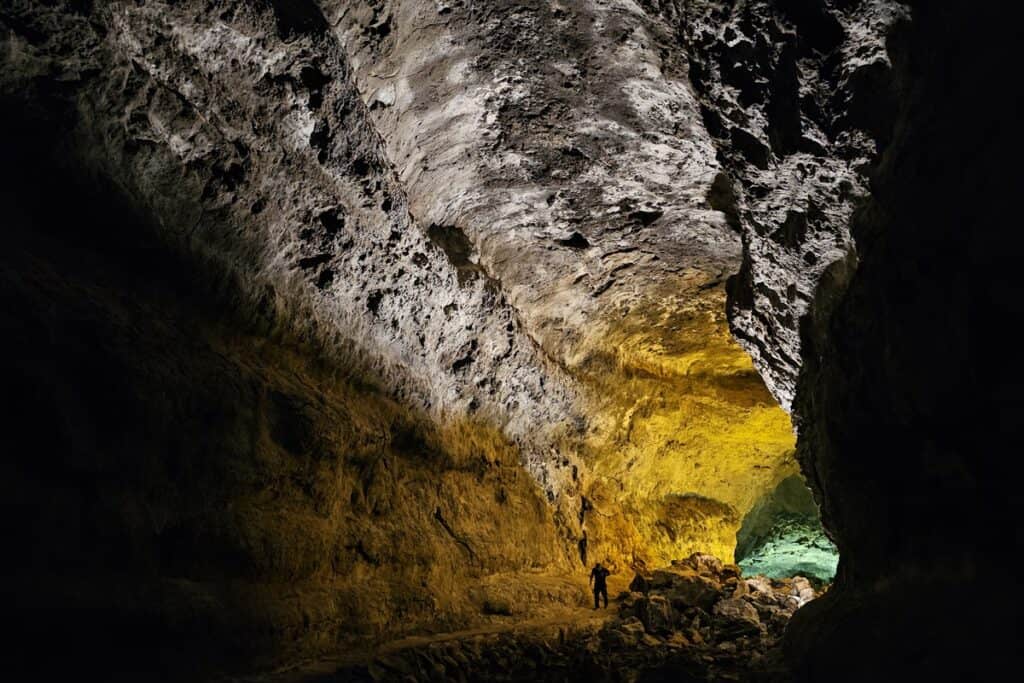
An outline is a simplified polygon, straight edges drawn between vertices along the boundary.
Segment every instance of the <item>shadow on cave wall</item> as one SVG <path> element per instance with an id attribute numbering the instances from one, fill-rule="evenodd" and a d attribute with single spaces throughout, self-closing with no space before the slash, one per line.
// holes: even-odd
<path id="1" fill-rule="evenodd" d="M 296 544 L 280 559 L 261 557 L 273 535 L 245 525 L 232 507 L 270 485 L 267 463 L 253 461 L 267 440 L 279 442 L 283 459 L 311 451 L 312 424 L 291 380 L 268 377 L 259 352 L 234 354 L 232 346 L 255 342 L 228 328 L 258 332 L 250 320 L 238 321 L 229 307 L 231 292 L 210 293 L 216 279 L 156 241 L 147 218 L 102 178 L 87 173 L 58 131 L 71 122 L 23 112 L 21 102 L 4 102 L 0 149 L 7 171 L 0 191 L 5 209 L 5 246 L 0 264 L 0 369 L 6 389 L 3 429 L 8 445 L 2 496 L 3 537 L 9 552 L 3 598 L 18 625 L 18 639 L 28 653 L 46 644 L 60 656 L 37 660 L 41 673 L 48 667 L 170 673 L 205 661 L 229 659 L 259 648 L 272 653 L 277 646 L 272 601 L 260 601 L 255 582 L 308 578 L 313 550 Z M 313 465 L 302 457 L 277 467 L 295 486 L 314 486 Z M 260 434 L 262 421 L 270 423 L 270 435 Z"/>
<path id="2" fill-rule="evenodd" d="M 100 670 L 110 676 L 188 678 L 219 667 L 253 669 L 417 629 L 453 630 L 476 618 L 491 595 L 491 574 L 559 565 L 566 561 L 542 493 L 520 467 L 517 452 L 499 436 L 469 424 L 444 434 L 420 415 L 389 400 L 358 368 L 338 368 L 296 340 L 274 336 L 272 320 L 241 316 L 243 297 L 223 275 L 155 239 L 156 228 L 117 189 L 92 172 L 59 132 L 70 122 L 19 114 L 23 103 L 2 102 L 0 152 L 7 170 L 0 191 L 6 213 L 0 267 L 0 374 L 6 383 L 2 427 L 6 443 L 0 505 L 6 557 L 1 596 L 16 627 L 13 667 L 42 674 Z M 567 583 L 548 588 L 571 605 L 583 599 L 581 587 Z"/>
<path id="3" fill-rule="evenodd" d="M 109 652 L 116 642 L 129 669 L 135 652 L 155 656 L 153 642 L 167 626 L 134 607 L 141 597 L 129 575 L 142 563 L 144 572 L 158 574 L 162 563 L 186 560 L 176 553 L 146 552 L 150 506 L 161 507 L 168 492 L 149 492 L 142 486 L 158 467 L 171 482 L 194 482 L 177 490 L 198 508 L 213 495 L 221 473 L 212 458 L 187 462 L 179 456 L 189 427 L 173 403 L 180 400 L 206 406 L 205 420 L 229 419 L 213 408 L 230 398 L 219 382 L 198 383 L 187 397 L 173 397 L 171 383 L 159 388 L 162 368 L 151 367 L 150 394 L 129 377 L 142 367 L 147 345 L 161 346 L 169 336 L 185 343 L 176 353 L 187 356 L 189 331 L 177 328 L 167 312 L 138 305 L 152 296 L 172 300 L 175 307 L 198 297 L 187 277 L 149 238 L 146 222 L 114 191 L 71 171 L 70 152 L 55 145 L 52 126 L 62 128 L 70 122 L 22 114 L 22 103 L 4 101 L 0 145 L 6 168 L 0 192 L 5 209 L 5 247 L 0 263 L 0 371 L 5 381 L 4 433 L 8 444 L 2 499 L 2 533 L 9 550 L 3 599 L 16 617 L 23 647 L 35 649 L 43 641 L 86 666 L 100 652 Z M 169 458 L 154 457 L 148 444 L 163 437 Z M 163 434 L 146 415 L 164 412 Z M 205 443 L 198 446 L 212 454 L 221 444 Z M 125 356 L 125 342 L 138 363 Z M 224 558 L 231 567 L 241 558 Z M 138 495 L 125 498 L 134 487 Z"/>
<path id="4" fill-rule="evenodd" d="M 1006 411 L 979 381 L 976 359 L 980 315 L 1002 320 L 1021 300 L 992 267 L 978 281 L 975 266 L 1005 246 L 991 235 L 1019 213 L 1019 93 L 1007 90 L 1003 68 L 1015 43 L 1002 34 L 1006 19 L 994 5 L 920 2 L 893 58 L 901 106 L 891 143 L 873 175 L 873 196 L 852 222 L 860 260 L 857 271 L 826 280 L 819 289 L 815 318 L 804 320 L 805 360 L 796 407 L 802 419 L 799 456 L 821 498 L 823 519 L 843 552 L 834 589 L 796 614 L 787 633 L 789 655 L 799 675 L 810 680 L 865 680 L 878 674 L 911 680 L 985 680 L 1003 675 L 1015 651 L 1017 607 L 992 598 L 992 587 L 1017 584 L 1005 559 L 998 556 L 1021 532 L 1006 528 L 1020 518 L 1017 469 L 991 441 L 1007 435 Z"/>

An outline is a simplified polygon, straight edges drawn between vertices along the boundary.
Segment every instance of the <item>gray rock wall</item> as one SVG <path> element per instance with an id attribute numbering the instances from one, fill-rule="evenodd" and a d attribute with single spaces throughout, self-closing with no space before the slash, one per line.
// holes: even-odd
<path id="1" fill-rule="evenodd" d="M 928 10 L 917 28 L 903 4 L 888 2 L 460 1 L 16 2 L 0 8 L 0 83 L 11 212 L 4 263 L 6 369 L 23 401 L 7 413 L 17 435 L 8 518 L 28 568 L 9 584 L 27 616 L 40 599 L 59 614 L 64 602 L 110 615 L 126 633 L 136 622 L 180 636 L 201 622 L 195 647 L 234 637 L 224 655 L 261 651 L 257 666 L 335 647 L 339 630 L 378 635 L 471 623 L 508 573 L 564 573 L 583 527 L 580 498 L 603 470 L 605 486 L 627 488 L 633 458 L 657 451 L 673 488 L 639 504 L 693 499 L 741 518 L 739 483 L 709 484 L 718 468 L 756 470 L 763 490 L 794 465 L 788 442 L 755 420 L 747 433 L 771 432 L 771 449 L 708 466 L 699 478 L 683 444 L 720 429 L 711 417 L 770 410 L 761 382 L 724 332 L 726 288 L 729 324 L 777 401 L 798 419 L 802 464 L 844 557 L 837 587 L 791 639 L 812 676 L 830 668 L 807 651 L 850 653 L 842 638 L 813 635 L 822 619 L 879 605 L 878 581 L 893 575 L 899 588 L 923 573 L 944 586 L 974 577 L 970 549 L 933 525 L 969 538 L 974 518 L 945 512 L 934 490 L 980 507 L 983 475 L 948 428 L 965 379 L 937 383 L 935 367 L 964 367 L 963 278 L 956 275 L 959 227 L 982 221 L 962 207 L 986 204 L 983 183 L 1001 179 L 981 162 L 958 169 L 973 147 L 952 121 L 978 113 L 944 94 L 949 71 L 962 89 L 992 58 L 974 32 L 965 48 L 951 28 L 969 15 Z M 622 549 L 656 528 L 608 509 Z M 75 589 L 40 570 L 76 566 Z M 944 330 L 947 347 L 928 346 L 931 329 Z M 578 597 L 570 580 L 557 599 L 570 604 Z M 114 596 L 109 603 L 73 602 L 91 594 Z M 711 514 L 706 529 L 729 530 Z M 953 197 L 949 216 L 935 197 Z"/>
<path id="2" fill-rule="evenodd" d="M 676 18 L 706 127 L 713 136 L 725 173 L 719 182 L 716 204 L 742 227 L 744 250 L 743 266 L 730 283 L 729 321 L 737 338 L 752 357 L 778 401 L 790 411 L 801 364 L 800 320 L 811 310 L 817 285 L 825 271 L 836 262 L 857 260 L 848 224 L 856 206 L 866 198 L 869 167 L 888 141 L 896 104 L 886 39 L 910 15 L 907 6 L 896 2 L 744 3 L 689 2 Z"/>
<path id="3" fill-rule="evenodd" d="M 533 479 L 520 461 L 574 424 L 574 393 L 560 370 L 535 347 L 500 290 L 482 277 L 465 277 L 430 233 L 415 222 L 348 76 L 345 59 L 314 14 L 245 3 L 197 4 L 15 3 L 0 10 L 7 244 L 2 261 L 4 373 L 12 387 L 3 425 L 12 445 L 4 508 L 13 561 L 5 573 L 5 601 L 18 616 L 23 653 L 45 671 L 67 665 L 149 671 L 220 665 L 253 669 L 419 629 L 451 629 L 488 620 L 483 607 L 515 574 L 522 590 L 516 612 L 579 602 L 582 590 L 567 570 L 573 552 L 541 486 L 545 470 L 571 472 L 560 457 L 544 461 Z M 35 648 L 60 642 L 66 657 L 41 658 Z"/>
<path id="4" fill-rule="evenodd" d="M 502 294 L 482 280 L 461 278 L 446 254 L 408 214 L 408 202 L 355 89 L 345 55 L 312 2 L 284 9 L 226 2 L 217 9 L 186 3 L 96 3 L 87 16 L 20 3 L 9 11 L 13 28 L 5 36 L 8 62 L 3 90 L 18 104 L 43 100 L 42 90 L 66 108 L 68 147 L 92 172 L 105 175 L 156 221 L 160 237 L 174 248 L 203 259 L 241 284 L 245 310 L 265 310 L 280 332 L 318 345 L 326 354 L 361 364 L 399 397 L 435 414 L 484 412 L 520 436 L 539 422 L 559 422 L 572 398 L 532 346 Z"/>
<path id="5" fill-rule="evenodd" d="M 521 469 L 520 450 L 498 431 L 469 417 L 440 425 L 426 411 L 411 409 L 353 365 L 340 365 L 292 339 L 267 332 L 279 321 L 263 313 L 239 312 L 247 293 L 231 280 L 210 281 L 216 269 L 172 254 L 155 237 L 156 229 L 119 191 L 44 151 L 54 122 L 6 118 L 4 130 L 18 130 L 20 143 L 4 138 L 3 156 L 18 167 L 18 180 L 4 185 L 6 249 L 0 267 L 0 332 L 3 344 L 5 471 L 2 486 L 3 531 L 9 559 L 3 567 L 3 601 L 19 626 L 12 640 L 12 670 L 62 678 L 69 670 L 193 679 L 219 667 L 261 669 L 414 631 L 455 629 L 487 620 L 486 605 L 512 581 L 517 588 L 516 618 L 583 600 L 583 587 L 570 576 L 570 555 L 543 490 Z"/>

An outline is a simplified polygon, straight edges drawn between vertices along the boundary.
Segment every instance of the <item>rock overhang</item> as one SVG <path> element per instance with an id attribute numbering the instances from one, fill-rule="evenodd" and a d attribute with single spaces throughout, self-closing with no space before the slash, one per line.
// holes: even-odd
<path id="1" fill-rule="evenodd" d="M 274 338 L 300 341 L 425 420 L 451 429 L 429 450 L 456 451 L 460 442 L 479 443 L 453 466 L 514 468 L 501 441 L 507 438 L 555 511 L 549 520 L 571 547 L 586 526 L 593 550 L 625 563 L 663 563 L 696 548 L 731 558 L 734 530 L 757 495 L 793 471 L 791 426 L 771 395 L 786 404 L 799 360 L 797 324 L 828 262 L 851 253 L 844 223 L 862 187 L 858 169 L 868 139 L 810 116 L 800 150 L 777 136 L 766 102 L 749 101 L 727 59 L 744 55 L 730 31 L 763 31 L 784 48 L 795 34 L 763 23 L 774 16 L 763 2 L 725 10 L 716 3 L 694 3 L 686 13 L 627 2 L 432 3 L 304 3 L 313 19 L 269 13 L 265 7 L 226 2 L 216 16 L 197 3 L 97 3 L 90 19 L 61 14 L 68 36 L 83 37 L 69 58 L 65 41 L 6 33 L 19 67 L 4 76 L 5 97 L 38 75 L 75 114 L 72 148 L 89 152 L 82 165 L 109 177 L 150 217 L 164 240 L 241 285 L 231 302 Z M 853 8 L 840 13 L 850 37 L 841 54 L 866 55 L 849 40 L 874 46 L 889 22 L 861 22 Z M 804 78 L 821 60 L 800 51 L 797 69 L 815 102 L 826 85 L 852 83 L 857 59 L 818 83 Z M 424 520 L 464 538 L 456 511 L 471 519 L 494 510 L 463 501 Z M 788 50 L 771 48 L 748 54 L 747 71 L 793 65 Z M 597 508 L 579 517 L 584 496 Z"/>
<path id="2" fill-rule="evenodd" d="M 700 531 L 680 532 L 697 551 L 714 526 L 713 550 L 729 560 L 738 521 L 763 489 L 794 469 L 792 428 L 766 392 L 747 356 L 732 339 L 726 327 L 724 282 L 741 268 L 741 236 L 712 199 L 723 183 L 713 140 L 705 128 L 684 59 L 672 46 L 674 27 L 664 18 L 629 3 L 495 3 L 483 11 L 467 6 L 451 7 L 440 16 L 429 4 L 396 1 L 373 11 L 339 7 L 332 16 L 354 68 L 353 72 L 400 177 L 409 178 L 410 210 L 432 224 L 444 223 L 466 235 L 478 266 L 499 283 L 531 338 L 580 386 L 580 407 L 590 426 L 585 434 L 560 444 L 583 467 L 585 483 L 558 493 L 586 496 L 618 509 L 625 501 L 602 494 L 607 482 L 626 476 L 626 487 L 643 493 L 628 502 L 637 524 L 619 527 L 620 539 L 607 539 L 609 551 L 622 561 L 660 536 L 645 509 L 678 509 L 671 497 L 694 495 L 716 503 L 716 513 L 701 515 Z M 389 38 L 380 42 L 367 32 L 366 17 L 390 16 Z M 666 562 L 685 548 L 665 538 L 655 561 Z M 381 87 L 399 92 L 392 105 L 380 105 Z M 638 460 L 649 465 L 641 470 L 624 465 Z"/>

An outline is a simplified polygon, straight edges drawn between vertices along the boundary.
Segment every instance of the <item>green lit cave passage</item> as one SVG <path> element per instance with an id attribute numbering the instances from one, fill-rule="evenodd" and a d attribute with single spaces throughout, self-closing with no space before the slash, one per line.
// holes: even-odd
<path id="1" fill-rule="evenodd" d="M 760 498 L 744 519 L 737 535 L 736 559 L 745 574 L 760 574 L 773 578 L 780 578 L 801 575 L 812 579 L 820 585 L 829 583 L 833 580 L 838 562 L 838 551 L 822 527 L 818 508 L 801 475 L 791 475 L 780 482 L 778 486 Z"/>

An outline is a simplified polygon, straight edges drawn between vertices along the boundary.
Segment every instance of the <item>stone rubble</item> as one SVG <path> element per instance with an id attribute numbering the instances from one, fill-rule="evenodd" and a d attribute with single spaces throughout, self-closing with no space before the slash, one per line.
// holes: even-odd
<path id="1" fill-rule="evenodd" d="M 684 680 L 787 680 L 778 646 L 788 620 L 800 606 L 820 595 L 806 578 L 772 579 L 763 576 L 743 577 L 735 564 L 725 564 L 713 556 L 696 553 L 665 568 L 635 576 L 628 590 L 619 594 L 612 607 L 618 611 L 604 622 L 581 622 L 571 626 L 549 624 L 546 628 L 474 635 L 418 645 L 380 655 L 370 662 L 338 668 L 334 678 L 317 680 L 376 681 L 469 681 L 660 680 L 668 675 Z"/>
<path id="2" fill-rule="evenodd" d="M 764 652 L 780 637 L 787 621 L 798 608 L 818 595 L 808 579 L 801 577 L 786 579 L 770 579 L 764 576 L 742 577 L 738 565 L 723 563 L 712 556 L 697 553 L 684 560 L 674 560 L 671 567 L 655 571 L 648 576 L 638 574 L 630 585 L 630 590 L 619 596 L 619 621 L 609 627 L 626 637 L 635 631 L 630 625 L 637 620 L 647 635 L 667 641 L 677 638 L 689 643 L 729 648 L 731 643 L 743 650 Z"/>

